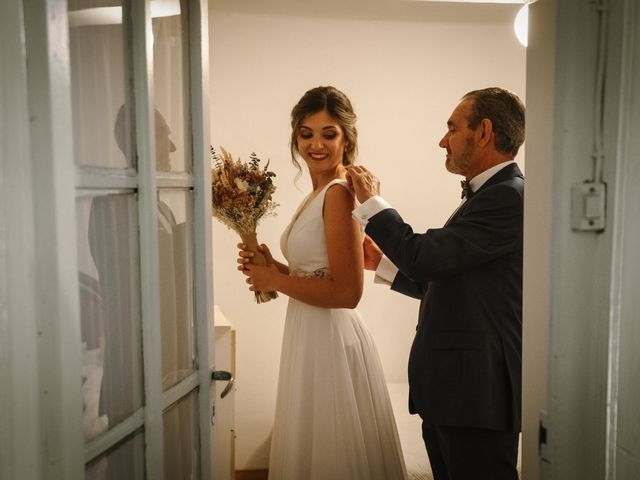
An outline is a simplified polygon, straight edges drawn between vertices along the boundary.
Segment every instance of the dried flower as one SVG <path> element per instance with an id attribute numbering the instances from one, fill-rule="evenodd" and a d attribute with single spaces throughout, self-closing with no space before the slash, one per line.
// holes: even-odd
<path id="1" fill-rule="evenodd" d="M 260 160 L 255 153 L 251 153 L 249 163 L 244 163 L 234 159 L 224 148 L 220 147 L 221 155 L 211 147 L 212 212 L 214 217 L 239 234 L 249 250 L 254 252 L 253 262 L 257 264 L 266 265 L 266 259 L 257 249 L 258 244 L 256 233 L 257 226 L 261 218 L 265 216 L 274 215 L 274 211 L 278 204 L 274 202 L 272 197 L 276 188 L 272 178 L 277 175 L 268 170 L 269 162 L 261 169 Z M 277 297 L 277 292 L 264 292 L 256 291 L 255 296 L 258 303 L 265 302 Z"/>
<path id="2" fill-rule="evenodd" d="M 235 159 L 224 148 L 220 147 L 220 155 L 211 146 L 212 170 L 212 201 L 213 215 L 230 228 L 240 234 L 255 233 L 259 221 L 262 217 L 272 215 L 278 204 L 274 202 L 272 196 L 276 189 L 273 179 L 276 175 L 268 169 L 269 161 L 264 168 L 260 168 L 260 160 L 254 152 L 250 156 L 250 160 L 247 164 Z"/>

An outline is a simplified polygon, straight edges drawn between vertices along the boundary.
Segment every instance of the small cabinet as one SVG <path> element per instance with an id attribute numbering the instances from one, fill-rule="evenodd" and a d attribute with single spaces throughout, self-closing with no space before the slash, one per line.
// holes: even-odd
<path id="1" fill-rule="evenodd" d="M 212 445 L 214 477 L 217 480 L 230 480 L 234 479 L 235 458 L 235 384 L 222 399 L 221 395 L 227 386 L 227 382 L 222 381 L 214 382 L 211 387 L 211 395 L 214 396 L 215 413 L 212 431 Z M 214 306 L 214 323 L 210 329 L 211 340 L 215 345 L 214 351 L 215 359 L 210 358 L 210 370 L 225 371 L 231 372 L 234 379 L 236 374 L 235 353 L 236 332 L 233 326 L 228 320 L 218 306 Z"/>

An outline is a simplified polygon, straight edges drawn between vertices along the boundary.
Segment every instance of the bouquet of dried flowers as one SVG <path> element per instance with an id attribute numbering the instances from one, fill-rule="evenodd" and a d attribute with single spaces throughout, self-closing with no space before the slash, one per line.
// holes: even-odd
<path id="1" fill-rule="evenodd" d="M 268 170 L 269 162 L 261 169 L 260 160 L 256 154 L 252 152 L 248 163 L 241 162 L 239 158 L 235 160 L 224 148 L 220 147 L 221 154 L 217 152 L 211 147 L 212 168 L 211 172 L 212 190 L 212 211 L 214 216 L 228 227 L 238 233 L 248 249 L 255 253 L 252 262 L 261 265 L 266 265 L 266 258 L 257 249 L 258 245 L 256 232 L 259 221 L 262 217 L 274 214 L 274 210 L 278 205 L 273 201 L 272 196 L 276 188 L 273 182 L 274 173 Z M 255 291 L 255 296 L 257 303 L 263 303 L 278 297 L 276 292 L 267 292 Z"/>

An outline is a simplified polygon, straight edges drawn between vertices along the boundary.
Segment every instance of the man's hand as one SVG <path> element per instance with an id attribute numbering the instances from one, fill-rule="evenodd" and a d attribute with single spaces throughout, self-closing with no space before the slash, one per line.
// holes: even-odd
<path id="1" fill-rule="evenodd" d="M 364 268 L 368 270 L 376 271 L 379 264 L 383 255 L 383 253 L 374 241 L 366 234 L 363 242 L 364 264 Z"/>
<path id="2" fill-rule="evenodd" d="M 347 170 L 347 182 L 353 190 L 358 200 L 361 204 L 370 198 L 380 194 L 380 180 L 363 166 L 353 166 Z"/>

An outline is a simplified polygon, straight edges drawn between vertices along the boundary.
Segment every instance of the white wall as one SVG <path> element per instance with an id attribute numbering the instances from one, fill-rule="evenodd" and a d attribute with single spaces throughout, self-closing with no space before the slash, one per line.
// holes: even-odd
<path id="1" fill-rule="evenodd" d="M 509 88 L 525 98 L 525 49 L 517 43 L 511 26 L 518 6 L 433 5 L 427 3 L 372 0 L 364 3 L 325 2 L 308 6 L 305 2 L 222 1 L 211 2 L 211 107 L 212 141 L 244 159 L 253 151 L 271 162 L 270 167 L 276 172 L 278 216 L 264 220 L 259 229 L 259 239 L 279 254 L 279 237 L 309 187 L 305 173 L 294 187 L 295 168 L 291 165 L 288 151 L 290 109 L 308 88 L 330 83 L 349 95 L 358 115 L 360 161 L 381 177 L 383 194 L 418 231 L 442 224 L 459 202 L 459 178 L 445 172 L 443 151 L 436 145 L 446 129 L 446 120 L 462 95 L 472 89 L 495 85 Z M 214 221 L 214 300 L 237 329 L 237 469 L 266 468 L 275 400 L 280 348 L 287 298 L 256 306 L 241 275 L 235 269 L 237 235 Z M 388 382 L 406 381 L 406 364 L 417 317 L 418 302 L 373 284 L 369 274 L 365 279 L 365 291 L 359 308 L 376 338 Z"/>

